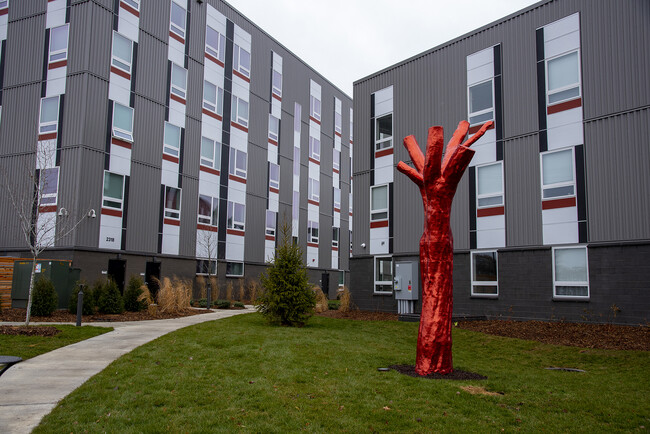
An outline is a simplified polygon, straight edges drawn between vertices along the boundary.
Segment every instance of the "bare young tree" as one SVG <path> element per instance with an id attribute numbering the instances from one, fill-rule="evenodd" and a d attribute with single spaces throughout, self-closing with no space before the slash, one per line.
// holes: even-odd
<path id="1" fill-rule="evenodd" d="M 71 234 L 86 217 L 94 217 L 94 210 L 75 213 L 59 205 L 57 200 L 59 188 L 59 167 L 55 165 L 56 147 L 41 146 L 35 154 L 35 165 L 27 165 L 22 172 L 23 177 L 18 179 L 11 179 L 6 166 L 0 167 L 3 185 L 8 194 L 8 198 L 17 218 L 21 233 L 33 259 L 29 288 L 25 325 L 29 325 L 31 314 L 32 298 L 38 259 L 42 252 L 56 245 L 58 241 Z"/>
<path id="2" fill-rule="evenodd" d="M 197 258 L 203 258 L 205 266 L 200 270 L 196 270 L 207 275 L 207 280 L 208 286 L 207 291 L 210 293 L 206 295 L 209 301 L 211 298 L 211 291 L 216 290 L 217 278 L 217 268 L 218 234 L 210 228 L 197 230 Z"/>

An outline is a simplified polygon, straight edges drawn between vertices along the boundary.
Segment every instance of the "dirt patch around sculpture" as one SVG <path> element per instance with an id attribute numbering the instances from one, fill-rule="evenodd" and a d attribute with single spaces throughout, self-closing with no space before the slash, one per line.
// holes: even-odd
<path id="1" fill-rule="evenodd" d="M 49 337 L 54 336 L 60 333 L 61 331 L 54 327 L 48 326 L 41 326 L 37 327 L 31 326 L 8 326 L 0 326 L 0 335 L 11 335 L 34 336 L 38 336 Z"/>
<path id="2" fill-rule="evenodd" d="M 414 365 L 405 365 L 402 364 L 398 365 L 391 365 L 388 367 L 402 374 L 417 378 L 440 380 L 483 380 L 488 378 L 484 376 L 476 373 L 459 370 L 454 370 L 448 374 L 444 374 L 432 373 L 425 376 L 422 376 L 417 373 Z"/>

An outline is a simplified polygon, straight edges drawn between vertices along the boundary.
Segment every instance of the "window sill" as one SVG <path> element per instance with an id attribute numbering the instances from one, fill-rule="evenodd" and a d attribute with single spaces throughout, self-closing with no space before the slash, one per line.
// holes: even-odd
<path id="1" fill-rule="evenodd" d="M 470 295 L 470 298 L 475 299 L 495 299 L 495 300 L 499 298 L 498 294 L 474 294 Z"/>
<path id="2" fill-rule="evenodd" d="M 373 292 L 373 296 L 392 296 L 393 294 L 393 292 Z"/>
<path id="3" fill-rule="evenodd" d="M 572 296 L 553 296 L 552 300 L 554 301 L 561 302 L 566 302 L 564 301 L 573 302 L 584 302 L 586 303 L 590 301 L 590 297 Z"/>

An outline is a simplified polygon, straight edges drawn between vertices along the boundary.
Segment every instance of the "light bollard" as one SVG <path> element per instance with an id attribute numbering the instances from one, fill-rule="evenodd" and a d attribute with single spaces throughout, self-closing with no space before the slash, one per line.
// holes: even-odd
<path id="1" fill-rule="evenodd" d="M 210 282 L 207 282 L 207 302 L 206 307 L 209 311 L 210 310 L 211 304 L 211 286 Z"/>
<path id="2" fill-rule="evenodd" d="M 77 310 L 76 327 L 81 326 L 82 319 L 83 303 L 83 295 L 84 297 L 83 289 L 84 285 L 80 284 L 79 287 L 78 297 L 77 304 Z"/>

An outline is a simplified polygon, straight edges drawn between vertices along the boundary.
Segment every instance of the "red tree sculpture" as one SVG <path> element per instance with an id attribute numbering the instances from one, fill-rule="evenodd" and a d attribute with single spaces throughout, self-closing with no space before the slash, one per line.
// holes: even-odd
<path id="1" fill-rule="evenodd" d="M 411 167 L 400 160 L 397 169 L 406 175 L 419 187 L 423 202 L 425 219 L 423 234 L 420 241 L 420 269 L 422 285 L 422 306 L 416 356 L 416 372 L 420 375 L 427 375 L 431 373 L 447 374 L 453 371 L 452 356 L 451 324 L 453 301 L 453 239 L 450 224 L 450 213 L 453 199 L 458 185 L 475 152 L 469 147 L 480 138 L 493 123 L 489 121 L 481 127 L 479 131 L 465 142 L 461 143 L 468 133 L 469 123 L 461 120 L 453 136 L 447 145 L 443 160 L 443 128 L 439 126 L 429 127 L 427 145 L 425 157 L 413 136 L 405 137 L 404 143 L 415 168 Z"/>

